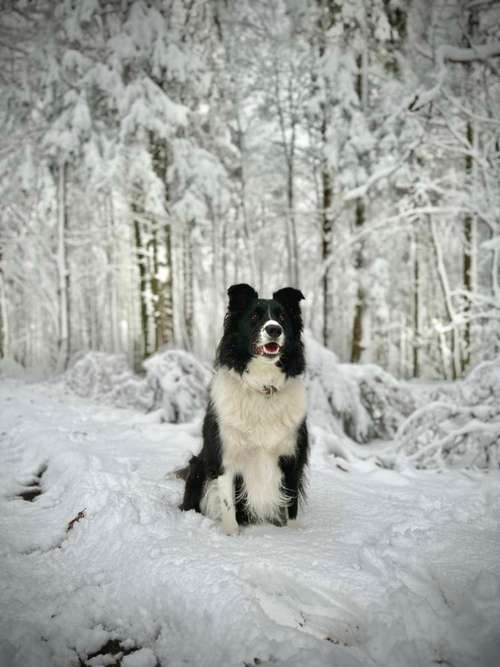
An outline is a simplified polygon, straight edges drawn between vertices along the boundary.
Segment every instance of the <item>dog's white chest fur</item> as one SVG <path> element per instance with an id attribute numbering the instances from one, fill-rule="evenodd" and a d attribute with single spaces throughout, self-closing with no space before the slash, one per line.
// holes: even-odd
<path id="1" fill-rule="evenodd" d="M 279 456 L 292 455 L 295 451 L 297 430 L 306 416 L 306 396 L 302 377 L 287 379 L 280 369 L 265 359 L 255 358 L 249 364 L 246 372 L 241 376 L 234 371 L 222 368 L 217 371 L 211 389 L 211 395 L 217 414 L 222 444 L 222 462 L 225 471 L 232 475 L 240 474 L 243 478 L 248 509 L 259 518 L 275 518 L 286 502 L 281 486 L 281 473 L 278 463 Z"/>

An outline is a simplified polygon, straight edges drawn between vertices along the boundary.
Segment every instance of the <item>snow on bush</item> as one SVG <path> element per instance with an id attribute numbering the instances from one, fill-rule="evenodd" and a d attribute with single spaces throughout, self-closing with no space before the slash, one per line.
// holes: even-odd
<path id="1" fill-rule="evenodd" d="M 119 407 L 127 407 L 146 411 L 152 408 L 154 396 L 152 388 L 147 385 L 144 380 L 136 376 L 131 372 L 125 356 L 109 354 L 101 352 L 88 352 L 75 363 L 66 373 L 64 379 L 66 386 L 79 396 L 102 402 Z"/>
<path id="2" fill-rule="evenodd" d="M 173 423 L 190 421 L 200 413 L 206 407 L 208 400 L 208 387 L 211 376 L 210 371 L 189 353 L 181 350 L 168 350 L 154 355 L 148 359 L 143 364 L 147 374 L 146 379 L 148 387 L 153 391 L 155 408 L 163 408 L 164 417 L 167 422 Z"/>
<path id="3" fill-rule="evenodd" d="M 358 442 L 364 442 L 376 438 L 392 438 L 402 422 L 415 408 L 415 402 L 409 390 L 376 365 L 339 364 L 336 355 L 315 341 L 310 335 L 306 335 L 307 379 L 309 402 L 309 413 L 314 424 L 337 433 L 345 432 L 349 437 Z"/>
<path id="4" fill-rule="evenodd" d="M 88 352 L 67 371 L 64 378 L 65 385 L 78 395 L 119 407 L 130 408 L 146 411 L 162 409 L 165 421 L 174 423 L 191 421 L 205 406 L 207 399 L 207 388 L 210 376 L 210 372 L 190 354 L 180 350 L 168 350 L 154 355 L 144 362 L 146 374 L 144 378 L 135 375 L 129 368 L 125 356 L 96 352 Z"/>
<path id="5" fill-rule="evenodd" d="M 448 467 L 458 468 L 473 467 L 491 469 L 500 467 L 500 357 L 494 360 L 482 363 L 473 369 L 466 379 L 453 385 L 449 392 L 441 388 L 439 399 L 419 408 L 402 424 L 397 435 L 398 452 L 418 468 L 438 469 Z"/>

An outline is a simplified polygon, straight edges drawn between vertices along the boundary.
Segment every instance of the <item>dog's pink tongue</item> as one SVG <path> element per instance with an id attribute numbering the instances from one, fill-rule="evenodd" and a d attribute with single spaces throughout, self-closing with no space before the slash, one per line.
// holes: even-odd
<path id="1" fill-rule="evenodd" d="M 264 347 L 265 352 L 274 354 L 274 353 L 278 352 L 279 348 L 279 344 L 273 342 L 271 343 L 267 343 Z"/>

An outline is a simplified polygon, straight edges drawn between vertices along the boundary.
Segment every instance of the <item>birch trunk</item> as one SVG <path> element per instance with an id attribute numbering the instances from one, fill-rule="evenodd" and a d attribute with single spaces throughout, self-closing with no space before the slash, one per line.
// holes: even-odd
<path id="1" fill-rule="evenodd" d="M 109 264 L 108 271 L 108 276 L 111 322 L 111 348 L 114 353 L 118 352 L 121 348 L 120 343 L 118 316 L 118 293 L 116 275 L 117 268 L 116 262 L 118 239 L 116 234 L 113 198 L 112 191 L 107 194 L 108 210 L 108 230 L 109 234 L 108 253 L 108 260 Z"/>
<path id="2" fill-rule="evenodd" d="M 57 367 L 59 371 L 66 369 L 68 365 L 71 346 L 70 333 L 70 275 L 68 263 L 67 242 L 69 220 L 68 219 L 67 182 L 68 166 L 66 162 L 62 162 L 58 165 L 57 174 L 58 181 L 57 185 L 58 243 L 56 260 L 57 264 L 58 282 L 59 317 L 59 328 L 58 351 Z"/>
<path id="3" fill-rule="evenodd" d="M 164 322 L 164 343 L 172 343 L 174 339 L 174 302 L 173 291 L 174 287 L 173 272 L 172 237 L 172 230 L 171 225 L 167 224 L 164 227 L 165 261 L 165 265 L 166 277 L 163 286 L 164 312 L 165 321 Z"/>
<path id="4" fill-rule="evenodd" d="M 436 259 L 436 264 L 438 276 L 443 295 L 446 311 L 451 328 L 450 358 L 451 366 L 451 379 L 456 380 L 459 376 L 461 368 L 460 338 L 457 326 L 457 319 L 451 296 L 451 291 L 448 278 L 441 247 L 437 234 L 434 218 L 429 215 L 429 221 L 432 241 Z M 442 334 L 440 332 L 440 339 L 441 349 L 444 350 Z"/>
<path id="5" fill-rule="evenodd" d="M 420 270 L 419 245 L 417 233 L 415 232 L 412 239 L 413 269 L 413 345 L 412 356 L 413 365 L 412 374 L 416 379 L 420 374 L 420 322 L 421 318 L 420 311 Z"/>
<path id="6" fill-rule="evenodd" d="M 184 302 L 184 317 L 187 348 L 192 350 L 193 342 L 193 272 L 191 236 L 192 222 L 188 222 L 184 233 L 183 256 Z M 218 300 L 218 293 L 216 289 L 215 295 L 215 299 Z M 217 286 L 217 281 L 214 282 Z"/>

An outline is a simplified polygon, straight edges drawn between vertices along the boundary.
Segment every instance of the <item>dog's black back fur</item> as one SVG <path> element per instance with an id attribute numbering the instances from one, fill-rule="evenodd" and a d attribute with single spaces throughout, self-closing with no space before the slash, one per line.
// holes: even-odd
<path id="1" fill-rule="evenodd" d="M 260 299 L 254 289 L 247 284 L 231 286 L 228 291 L 229 305 L 225 318 L 223 335 L 217 350 L 216 367 L 225 367 L 243 374 L 254 354 L 256 334 L 264 321 L 271 318 L 279 322 L 285 331 L 286 341 L 278 363 L 287 378 L 303 374 L 305 367 L 303 344 L 301 339 L 302 323 L 300 300 L 304 298 L 301 292 L 293 288 L 284 288 L 274 293 L 271 300 Z M 203 445 L 199 455 L 191 457 L 187 471 L 184 498 L 180 509 L 200 511 L 200 504 L 206 482 L 222 475 L 222 445 L 217 414 L 210 400 L 203 424 Z M 289 498 L 288 515 L 290 519 L 296 519 L 299 500 L 304 494 L 304 470 L 308 460 L 308 435 L 305 419 L 298 430 L 294 456 L 280 457 L 279 464 L 282 474 L 282 488 Z M 239 525 L 250 522 L 242 491 L 243 479 L 235 477 L 236 518 Z"/>

